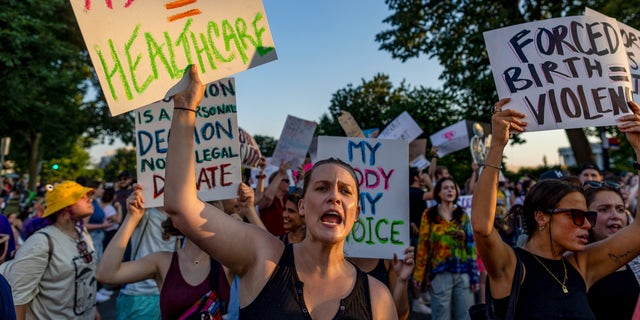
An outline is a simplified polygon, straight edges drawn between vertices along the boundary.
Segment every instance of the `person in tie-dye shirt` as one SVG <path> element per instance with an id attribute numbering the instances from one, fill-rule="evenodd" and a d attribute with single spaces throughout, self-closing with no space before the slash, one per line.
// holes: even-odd
<path id="1" fill-rule="evenodd" d="M 460 191 L 456 182 L 450 176 L 439 180 L 434 189 L 434 195 L 437 205 L 425 210 L 422 217 L 417 250 L 416 266 L 414 272 L 415 285 L 419 286 L 424 281 L 430 284 L 429 289 L 431 297 L 432 319 L 468 319 L 468 309 L 474 302 L 474 292 L 478 290 L 479 276 L 475 246 L 469 217 L 464 210 L 456 205 Z"/>

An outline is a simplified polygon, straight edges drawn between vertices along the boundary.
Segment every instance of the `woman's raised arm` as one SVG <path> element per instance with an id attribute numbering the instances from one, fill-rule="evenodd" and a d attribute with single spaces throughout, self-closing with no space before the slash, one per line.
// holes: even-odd
<path id="1" fill-rule="evenodd" d="M 236 274 L 242 276 L 250 269 L 262 273 L 270 271 L 259 267 L 257 271 L 254 267 L 258 261 L 274 260 L 278 261 L 283 247 L 280 241 L 263 230 L 251 225 L 240 222 L 218 209 L 201 201 L 197 196 L 194 162 L 194 132 L 197 108 L 203 96 L 205 87 L 200 80 L 195 64 L 188 71 L 191 80 L 187 89 L 174 95 L 174 110 L 166 162 L 164 208 L 171 216 L 176 227 L 201 248 Z"/>
<path id="2" fill-rule="evenodd" d="M 511 285 L 516 261 L 514 252 L 501 238 L 498 232 L 494 227 L 498 180 L 500 174 L 503 151 L 509 140 L 510 132 L 523 132 L 526 124 L 522 119 L 524 115 L 514 110 L 500 110 L 510 99 L 502 99 L 496 103 L 492 118 L 492 137 L 491 146 L 488 153 L 474 192 L 471 213 L 471 222 L 478 253 L 482 260 L 492 281 L 492 291 L 496 297 L 502 297 L 508 295 Z"/>

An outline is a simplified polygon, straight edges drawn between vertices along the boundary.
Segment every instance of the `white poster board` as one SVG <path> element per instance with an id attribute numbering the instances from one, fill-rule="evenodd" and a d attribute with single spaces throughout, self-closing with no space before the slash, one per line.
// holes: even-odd
<path id="1" fill-rule="evenodd" d="M 208 83 L 273 60 L 277 58 L 266 15 L 261 0 L 160 1 L 126 1 L 70 0 L 87 48 L 112 115 L 117 115 L 157 101 L 170 96 L 186 87 L 187 81 L 183 81 L 170 91 L 190 64 L 197 64 L 203 83 Z"/>
<path id="2" fill-rule="evenodd" d="M 431 135 L 430 139 L 432 146 L 438 147 L 437 152 L 438 156 L 442 157 L 450 153 L 461 150 L 468 147 L 470 138 L 468 137 L 467 120 L 462 120 Z"/>
<path id="3" fill-rule="evenodd" d="M 325 159 L 331 157 L 338 158 L 350 164 L 356 172 L 360 186 L 360 201 L 361 213 L 345 243 L 345 255 L 352 257 L 392 259 L 395 252 L 401 258 L 405 248 L 409 246 L 409 190 L 407 186 L 408 180 L 408 142 L 400 140 L 387 140 L 359 138 L 319 136 L 318 141 L 318 160 Z"/>
<path id="4" fill-rule="evenodd" d="M 280 162 L 289 162 L 289 168 L 294 170 L 303 163 L 311 144 L 317 123 L 288 115 L 279 139 L 273 154 L 271 164 L 274 165 L 279 166 Z"/>
<path id="5" fill-rule="evenodd" d="M 405 141 L 410 142 L 417 138 L 423 131 L 407 111 L 404 111 L 390 123 L 386 126 L 384 130 L 376 138 L 382 139 L 386 139 L 401 140 Z"/>
<path id="6" fill-rule="evenodd" d="M 236 198 L 238 186 L 242 181 L 239 134 L 237 118 L 235 84 L 233 78 L 226 78 L 207 85 L 207 93 L 197 108 L 194 141 L 195 173 L 198 196 L 202 201 L 209 201 Z M 145 208 L 163 206 L 166 158 L 173 107 L 172 99 L 157 102 L 137 110 L 135 115 L 136 135 L 137 177 L 144 187 Z M 217 95 L 209 94 L 211 91 Z"/>
<path id="7" fill-rule="evenodd" d="M 618 25 L 620 32 L 621 39 L 627 54 L 629 68 L 631 77 L 633 97 L 633 101 L 640 102 L 640 31 L 618 21 Z M 590 8 L 585 8 L 585 15 L 596 15 L 608 17 Z"/>
<path id="8" fill-rule="evenodd" d="M 575 16 L 544 20 L 522 24 L 485 32 L 484 37 L 488 52 L 494 79 L 499 98 L 512 98 L 503 109 L 515 109 L 527 115 L 524 120 L 528 122 L 527 131 L 532 131 L 614 125 L 619 117 L 630 112 L 627 102 L 632 98 L 632 89 L 626 52 L 617 22 L 612 19 L 599 16 Z"/>

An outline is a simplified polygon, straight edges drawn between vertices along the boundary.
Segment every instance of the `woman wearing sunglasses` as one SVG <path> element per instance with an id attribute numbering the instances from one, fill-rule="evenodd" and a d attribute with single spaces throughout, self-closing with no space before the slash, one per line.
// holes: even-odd
<path id="1" fill-rule="evenodd" d="M 514 311 L 508 317 L 518 319 L 594 319 L 593 314 L 587 302 L 587 290 L 596 282 L 624 265 L 640 253 L 640 223 L 635 222 L 612 237 L 588 245 L 589 231 L 595 224 L 596 214 L 588 210 L 586 200 L 580 187 L 555 180 L 544 180 L 534 186 L 527 195 L 522 206 L 516 206 L 513 210 L 522 215 L 526 223 L 528 239 L 522 248 L 513 249 L 503 242 L 494 226 L 496 203 L 496 189 L 503 151 L 512 132 L 523 132 L 527 125 L 523 120 L 524 114 L 514 110 L 500 110 L 510 99 L 503 99 L 496 103 L 492 121 L 492 143 L 474 195 L 471 218 L 477 249 L 487 269 L 494 309 L 500 318 L 505 318 L 515 274 L 517 261 L 521 261 L 523 268 L 520 291 Z M 625 134 L 640 160 L 640 108 L 635 102 L 628 102 L 633 113 L 619 117 L 618 129 Z"/>
<path id="2" fill-rule="evenodd" d="M 597 319 L 631 319 L 640 293 L 640 286 L 638 280 L 640 276 L 640 258 L 636 257 L 615 272 L 599 280 L 590 287 L 588 293 L 589 303 Z M 608 238 L 629 225 L 630 219 L 625 207 L 619 184 L 608 182 L 587 181 L 584 185 L 584 191 L 589 210 L 598 212 L 596 224 L 590 231 L 590 242 L 597 242 Z"/>
<path id="3" fill-rule="evenodd" d="M 0 266 L 0 271 L 11 284 L 17 319 L 95 319 L 97 311 L 95 307 L 97 257 L 90 237 L 84 225 L 84 219 L 92 215 L 94 210 L 90 196 L 94 189 L 84 187 L 74 181 L 65 181 L 54 186 L 49 186 L 45 199 L 46 208 L 41 218 L 35 218 L 32 223 L 31 234 L 17 252 L 14 259 Z"/>

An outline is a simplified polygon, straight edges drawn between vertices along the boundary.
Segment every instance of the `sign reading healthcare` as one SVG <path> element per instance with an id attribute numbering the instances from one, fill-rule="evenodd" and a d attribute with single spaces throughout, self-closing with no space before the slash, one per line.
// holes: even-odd
<path id="1" fill-rule="evenodd" d="M 178 91 L 178 87 L 168 92 L 182 76 L 188 65 L 197 63 L 203 83 L 208 83 L 273 60 L 277 58 L 266 16 L 261 0 L 152 1 L 70 0 L 96 72 L 112 115 L 117 115 L 157 101 Z"/>
<path id="2" fill-rule="evenodd" d="M 360 215 L 345 243 L 345 255 L 352 257 L 377 258 L 392 259 L 394 252 L 400 257 L 406 247 L 410 246 L 409 237 L 409 188 L 407 188 L 408 174 L 408 141 L 371 139 L 352 137 L 335 137 L 319 136 L 318 141 L 318 160 L 331 157 L 338 158 L 352 166 L 356 172 L 360 188 Z"/>
<path id="3" fill-rule="evenodd" d="M 499 98 L 512 98 L 505 108 L 518 110 L 526 115 L 525 121 L 528 121 L 527 131 L 537 131 L 564 128 L 574 128 L 613 125 L 621 115 L 630 113 L 627 103 L 632 97 L 632 87 L 624 40 L 621 36 L 617 23 L 614 19 L 597 16 L 576 16 L 544 20 L 507 27 L 483 33 Z"/>
<path id="4" fill-rule="evenodd" d="M 226 78 L 206 85 L 205 95 L 196 111 L 196 125 L 194 131 L 195 146 L 194 151 L 196 185 L 198 192 L 198 197 L 204 201 L 209 201 L 233 198 L 237 196 L 237 189 L 242 180 L 241 173 L 241 162 L 239 129 L 237 123 L 235 84 L 233 78 Z M 164 183 L 165 179 L 166 156 L 170 134 L 171 117 L 173 116 L 173 99 L 166 99 L 138 109 L 135 116 L 136 130 L 136 147 L 138 179 L 144 186 L 145 208 L 163 206 Z"/>

